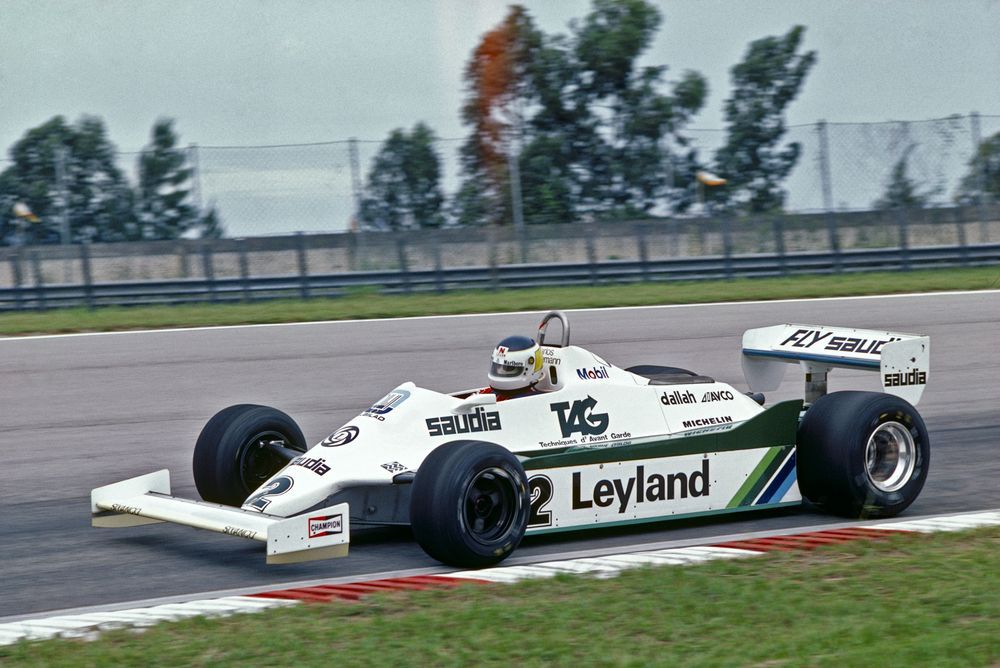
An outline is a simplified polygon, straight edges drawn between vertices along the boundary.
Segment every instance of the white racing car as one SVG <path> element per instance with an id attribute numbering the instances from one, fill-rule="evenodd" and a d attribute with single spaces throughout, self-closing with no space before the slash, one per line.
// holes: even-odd
<path id="1" fill-rule="evenodd" d="M 799 365 L 806 374 L 805 398 L 764 407 L 764 397 L 680 368 L 647 365 L 620 369 L 591 352 L 569 344 L 569 324 L 565 315 L 552 311 L 539 325 L 540 378 L 530 395 L 498 402 L 496 394 L 473 390 L 444 394 L 404 383 L 310 449 L 294 420 L 281 411 L 258 405 L 235 405 L 216 414 L 203 429 L 194 450 L 194 477 L 203 502 L 172 497 L 167 469 L 92 490 L 93 526 L 116 527 L 168 521 L 266 542 L 268 563 L 284 563 L 347 555 L 351 524 L 409 524 L 419 543 L 431 557 L 458 567 L 480 567 L 500 562 L 516 548 L 524 535 L 769 508 L 801 503 L 804 497 L 831 512 L 856 517 L 887 517 L 903 511 L 919 494 L 929 469 L 929 438 L 923 421 L 915 408 L 929 377 L 929 337 L 877 331 L 787 324 L 750 330 L 743 335 L 743 370 L 752 392 L 776 390 L 788 362 Z M 878 371 L 885 393 L 852 391 L 827 393 L 827 375 L 834 367 Z M 545 333 L 552 319 L 561 321 L 561 343 L 549 343 Z"/>

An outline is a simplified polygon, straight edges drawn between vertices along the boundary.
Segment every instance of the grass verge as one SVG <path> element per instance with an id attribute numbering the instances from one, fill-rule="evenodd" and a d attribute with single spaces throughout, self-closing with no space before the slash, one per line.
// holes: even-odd
<path id="1" fill-rule="evenodd" d="M 624 285 L 563 287 L 489 291 L 459 291 L 440 294 L 382 295 L 372 291 L 361 291 L 336 299 L 290 300 L 224 305 L 204 304 L 131 308 L 107 307 L 91 310 L 80 308 L 52 310 L 45 312 L 11 312 L 0 314 L 0 334 L 9 335 L 198 326 L 248 324 L 490 312 L 700 303 L 725 301 L 762 300 L 956 290 L 980 290 L 1000 287 L 1000 268 L 979 268 L 894 272 L 711 281 L 649 283 Z"/>
<path id="2" fill-rule="evenodd" d="M 610 580 L 570 576 L 506 586 L 466 586 L 454 591 L 377 595 L 359 602 L 298 606 L 259 614 L 161 624 L 140 634 L 126 631 L 108 632 L 95 642 L 56 640 L 0 647 L 0 662 L 16 665 L 140 665 L 144 666 L 341 665 L 766 665 L 869 666 L 873 665 L 994 666 L 1000 658 L 1000 570 L 995 559 L 1000 547 L 1000 527 L 951 534 L 903 535 L 884 541 L 689 566 L 630 571 Z"/>

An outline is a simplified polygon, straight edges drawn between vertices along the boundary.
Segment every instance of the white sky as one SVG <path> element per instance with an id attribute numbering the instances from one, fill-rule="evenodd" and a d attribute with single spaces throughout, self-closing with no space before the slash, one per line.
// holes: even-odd
<path id="1" fill-rule="evenodd" d="M 504 17 L 508 3 L 471 0 L 328 0 L 143 0 L 139 1 L 3 0 L 0 4 L 0 49 L 0 146 L 4 151 L 26 131 L 59 113 L 73 119 L 86 112 L 105 118 L 112 139 L 123 152 L 143 147 L 155 118 L 174 117 L 183 142 L 207 145 L 243 145 L 324 141 L 354 137 L 381 141 L 390 130 L 424 120 L 442 137 L 464 137 L 458 111 L 462 96 L 461 70 L 480 36 Z M 721 128 L 721 108 L 729 87 L 728 72 L 753 38 L 781 34 L 797 22 L 807 26 L 806 48 L 818 50 L 819 61 L 787 115 L 789 122 L 915 120 L 973 111 L 1000 115 L 1000 0 L 881 0 L 869 2 L 837 0 L 665 0 L 659 4 L 664 20 L 645 62 L 670 65 L 670 76 L 694 68 L 709 79 L 710 96 L 694 127 Z M 569 19 L 586 15 L 590 2 L 582 0 L 543 0 L 524 3 L 546 32 L 565 32 Z"/>
<path id="2" fill-rule="evenodd" d="M 464 64 L 483 34 L 503 20 L 510 2 L 481 0 L 0 0 L 0 170 L 9 147 L 27 131 L 60 113 L 72 121 L 85 113 L 103 117 L 114 145 L 128 153 L 143 148 L 156 118 L 173 117 L 183 145 L 240 146 L 337 141 L 352 137 L 378 142 L 394 129 L 425 121 L 440 138 L 462 138 L 467 134 L 459 119 Z M 977 111 L 995 117 L 982 127 L 987 137 L 1000 113 L 1000 0 L 660 0 L 663 21 L 643 64 L 669 65 L 668 80 L 691 68 L 707 77 L 711 94 L 691 128 L 723 128 L 722 105 L 729 92 L 729 69 L 741 60 L 750 40 L 784 33 L 795 24 L 806 25 L 805 48 L 818 51 L 818 62 L 787 114 L 789 124 L 931 119 Z M 201 183 L 207 200 L 217 202 L 231 235 L 346 228 L 353 208 L 346 148 L 202 153 Z M 834 197 L 841 207 L 863 205 L 877 195 L 892 161 L 875 148 L 865 177 L 852 176 L 854 158 L 848 158 L 843 178 L 835 167 Z M 590 0 L 528 0 L 523 3 L 546 33 L 567 32 L 568 20 L 586 16 Z M 814 159 L 807 155 L 789 183 L 793 208 L 816 208 L 819 195 Z M 964 167 L 968 141 L 953 155 L 926 158 L 928 174 L 945 173 L 954 180 Z M 444 155 L 446 191 L 455 186 L 455 141 Z M 378 144 L 362 145 L 362 175 Z M 120 166 L 130 169 L 135 160 L 125 158 Z"/>

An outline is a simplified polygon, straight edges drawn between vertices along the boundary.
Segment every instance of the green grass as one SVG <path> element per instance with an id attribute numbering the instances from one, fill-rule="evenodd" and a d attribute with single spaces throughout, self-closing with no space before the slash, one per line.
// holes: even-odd
<path id="1" fill-rule="evenodd" d="M 1000 287 L 1000 268 L 982 268 L 893 272 L 717 281 L 644 283 L 627 285 L 566 287 L 489 291 L 459 291 L 442 294 L 386 295 L 365 289 L 337 299 L 286 300 L 246 304 L 165 306 L 124 308 L 108 307 L 91 310 L 81 308 L 0 314 L 0 334 L 9 335 L 219 325 L 228 325 L 490 312 L 608 307 L 861 295 L 932 291 L 989 289 Z"/>
<path id="2" fill-rule="evenodd" d="M 128 631 L 109 632 L 94 642 L 56 640 L 0 647 L 0 663 L 7 665 L 88 666 L 121 665 L 164 666 L 321 665 L 486 665 L 881 666 L 995 666 L 1000 659 L 1000 570 L 997 566 L 1000 526 L 957 534 L 905 535 L 888 540 L 690 566 L 629 571 L 610 580 L 571 576 L 506 586 L 464 586 L 456 590 L 378 595 L 359 602 L 310 605 L 214 620 L 199 619 L 162 624 L 140 634 Z"/>

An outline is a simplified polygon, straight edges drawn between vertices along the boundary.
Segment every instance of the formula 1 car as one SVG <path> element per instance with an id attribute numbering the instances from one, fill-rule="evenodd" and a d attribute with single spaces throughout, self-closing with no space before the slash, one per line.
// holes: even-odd
<path id="1" fill-rule="evenodd" d="M 497 564 L 515 549 L 524 535 L 787 506 L 808 500 L 832 512 L 854 517 L 888 517 L 903 511 L 919 494 L 928 472 L 930 439 L 915 407 L 929 378 L 929 337 L 887 332 L 808 325 L 783 325 L 749 330 L 743 335 L 742 362 L 750 393 L 681 368 L 649 365 L 620 369 L 590 351 L 569 344 L 570 328 L 565 314 L 550 312 L 537 331 L 545 372 L 533 395 L 504 401 L 475 389 L 445 395 L 405 382 L 308 450 L 301 430 L 286 413 L 260 405 L 237 405 L 222 410 L 207 423 L 195 444 L 193 470 L 201 502 L 171 497 L 167 469 L 95 489 L 92 493 L 93 526 L 110 527 L 168 521 L 267 542 L 267 563 L 285 563 L 347 555 L 351 524 L 409 524 L 419 544 L 433 558 L 462 568 Z M 878 371 L 885 393 L 852 391 L 827 393 L 827 375 L 834 367 Z M 799 365 L 806 373 L 805 398 L 765 407 L 762 392 L 777 389 L 788 362 Z M 554 319 L 561 323 L 561 343 L 546 341 L 547 327 Z"/>

